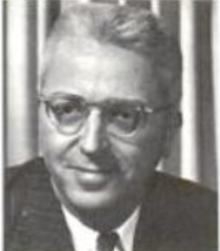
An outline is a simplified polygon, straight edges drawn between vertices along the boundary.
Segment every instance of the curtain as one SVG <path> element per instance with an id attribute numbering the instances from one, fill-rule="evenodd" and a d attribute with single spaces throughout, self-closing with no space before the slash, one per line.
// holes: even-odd
<path id="1" fill-rule="evenodd" d="M 183 75 L 182 79 L 183 89 L 183 96 L 180 108 L 183 114 L 183 127 L 173 143 L 171 156 L 162 163 L 161 169 L 165 172 L 201 183 L 216 190 L 216 170 L 219 163 L 217 141 L 215 135 L 219 134 L 219 118 L 217 110 L 220 95 L 216 95 L 217 82 L 219 75 L 216 65 L 220 63 L 216 61 L 217 40 L 219 43 L 219 37 L 214 31 L 216 27 L 216 19 L 220 16 L 217 6 L 217 1 L 169 0 L 153 0 L 149 1 L 139 0 L 103 0 L 105 2 L 114 2 L 120 4 L 131 4 L 150 9 L 156 14 L 164 18 L 165 24 L 173 35 L 179 40 L 183 55 Z M 5 66 L 5 92 L 6 120 L 5 124 L 6 132 L 5 150 L 6 164 L 10 166 L 22 163 L 38 155 L 37 108 L 36 88 L 38 80 L 39 64 L 46 35 L 60 12 L 75 4 L 77 0 L 39 0 L 32 1 L 22 0 L 8 0 L 4 2 Z M 100 2 L 101 0 L 78 0 L 80 2 Z"/>

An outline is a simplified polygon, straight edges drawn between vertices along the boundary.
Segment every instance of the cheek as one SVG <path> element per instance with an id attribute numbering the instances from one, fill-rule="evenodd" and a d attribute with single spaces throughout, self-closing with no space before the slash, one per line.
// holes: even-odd
<path id="1" fill-rule="evenodd" d="M 39 141 L 40 149 L 42 153 L 44 158 L 49 159 L 47 158 L 54 159 L 52 158 L 59 159 L 61 155 L 62 156 L 68 146 L 66 137 L 60 134 L 54 126 L 49 120 L 46 115 L 43 111 L 40 111 L 39 116 Z"/>
<path id="2" fill-rule="evenodd" d="M 117 144 L 117 149 L 114 150 L 114 153 L 120 163 L 121 168 L 122 168 L 128 177 L 135 177 L 139 179 L 144 179 L 156 169 L 157 164 L 161 158 L 163 153 L 163 149 L 165 134 L 162 130 L 155 130 L 146 134 L 146 133 L 139 138 L 132 144 L 123 143 Z"/>

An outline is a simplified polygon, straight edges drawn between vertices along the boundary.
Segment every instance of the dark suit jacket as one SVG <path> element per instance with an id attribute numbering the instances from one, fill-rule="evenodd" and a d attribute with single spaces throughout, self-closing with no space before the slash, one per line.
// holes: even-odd
<path id="1" fill-rule="evenodd" d="M 151 185 L 142 207 L 141 214 L 135 236 L 134 245 L 134 251 L 212 251 L 217 250 L 216 217 L 217 212 L 215 195 L 208 190 L 186 181 L 181 180 L 161 173 L 156 172 L 151 181 Z M 37 159 L 17 168 L 10 169 L 8 181 L 6 185 L 5 234 L 5 251 L 69 251 L 74 250 L 71 243 L 69 234 L 59 203 L 55 197 L 49 181 L 49 177 L 45 169 L 42 159 Z"/>

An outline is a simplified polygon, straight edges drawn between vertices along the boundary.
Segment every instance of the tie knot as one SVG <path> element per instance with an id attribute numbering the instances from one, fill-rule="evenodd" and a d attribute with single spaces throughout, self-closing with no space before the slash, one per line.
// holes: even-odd
<path id="1" fill-rule="evenodd" d="M 105 233 L 100 233 L 99 237 L 98 235 L 97 244 L 97 250 L 100 251 L 113 251 L 119 238 L 117 233 L 113 232 L 103 232 Z"/>

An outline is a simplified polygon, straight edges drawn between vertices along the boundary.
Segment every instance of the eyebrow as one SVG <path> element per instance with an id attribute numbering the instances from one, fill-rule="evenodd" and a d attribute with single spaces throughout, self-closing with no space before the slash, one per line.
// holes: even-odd
<path id="1" fill-rule="evenodd" d="M 40 99 L 45 100 L 45 101 L 51 98 L 55 98 L 57 97 L 64 98 L 76 98 L 84 100 L 89 103 L 89 101 L 87 101 L 87 99 L 82 96 L 76 94 L 63 92 L 55 92 L 47 96 L 42 94 L 39 95 Z M 149 103 L 140 99 L 134 98 L 136 99 L 128 99 L 116 97 L 111 97 L 101 101 L 95 101 L 90 103 L 94 103 L 110 102 L 127 103 L 136 103 L 146 105 L 144 106 L 150 105 Z"/>

